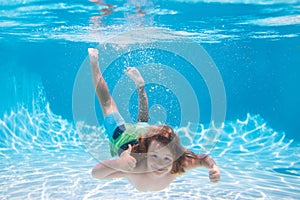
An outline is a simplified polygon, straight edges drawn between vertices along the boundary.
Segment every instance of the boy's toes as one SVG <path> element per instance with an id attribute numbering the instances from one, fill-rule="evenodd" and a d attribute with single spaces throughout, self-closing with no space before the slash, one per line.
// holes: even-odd
<path id="1" fill-rule="evenodd" d="M 97 56 L 98 54 L 98 49 L 92 48 L 88 48 L 88 52 L 90 55 Z"/>
<path id="2" fill-rule="evenodd" d="M 131 72 L 133 68 L 134 67 L 127 67 L 124 69 L 125 75 L 126 73 L 129 77 L 131 73 Z"/>
<path id="3" fill-rule="evenodd" d="M 126 67 L 124 71 L 127 72 L 131 70 L 133 68 L 131 67 Z"/>

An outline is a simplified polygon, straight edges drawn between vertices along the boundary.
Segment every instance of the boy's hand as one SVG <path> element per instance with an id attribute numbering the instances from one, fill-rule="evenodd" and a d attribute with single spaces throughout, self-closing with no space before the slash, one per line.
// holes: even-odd
<path id="1" fill-rule="evenodd" d="M 132 148 L 131 144 L 130 146 L 129 144 L 128 149 L 121 153 L 120 158 L 118 160 L 119 168 L 120 170 L 125 172 L 129 172 L 133 171 L 133 170 L 136 166 L 136 159 L 130 155 Z"/>
<path id="2" fill-rule="evenodd" d="M 220 179 L 220 172 L 219 168 L 215 163 L 212 168 L 209 169 L 209 177 L 211 182 L 218 182 Z"/>

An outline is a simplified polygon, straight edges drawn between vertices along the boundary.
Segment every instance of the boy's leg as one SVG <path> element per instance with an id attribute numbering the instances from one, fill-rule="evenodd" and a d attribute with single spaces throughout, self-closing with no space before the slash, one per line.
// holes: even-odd
<path id="1" fill-rule="evenodd" d="M 138 117 L 137 121 L 140 122 L 148 122 L 149 115 L 148 114 L 148 100 L 144 85 L 144 80 L 137 68 L 133 67 L 130 67 L 126 70 L 125 71 L 126 75 L 132 79 L 135 83 L 138 93 Z"/>
<path id="2" fill-rule="evenodd" d="M 88 50 L 90 62 L 90 64 L 92 72 L 92 77 L 94 85 L 95 90 L 101 106 L 104 117 L 105 117 L 110 114 L 115 112 L 119 112 L 114 101 L 109 92 L 109 90 L 105 81 L 101 73 L 99 68 L 98 57 L 98 50 L 93 48 L 89 48 Z"/>
<path id="3" fill-rule="evenodd" d="M 117 154 L 118 149 L 113 148 L 114 144 L 114 142 L 113 141 L 119 137 L 126 129 L 125 126 L 125 122 L 124 120 L 118 111 L 117 107 L 114 101 L 109 92 L 109 90 L 105 81 L 101 73 L 99 68 L 98 57 L 98 51 L 97 49 L 89 48 L 88 50 L 90 62 L 92 73 L 92 77 L 97 96 L 98 96 L 104 117 L 104 121 L 103 123 L 106 130 L 105 132 L 110 141 L 112 142 L 110 146 L 111 148 L 111 152 L 112 156 L 118 155 Z"/>

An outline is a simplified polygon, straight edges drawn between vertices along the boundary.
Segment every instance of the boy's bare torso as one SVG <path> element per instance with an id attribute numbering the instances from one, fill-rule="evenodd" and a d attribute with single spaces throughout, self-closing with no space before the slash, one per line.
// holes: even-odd
<path id="1" fill-rule="evenodd" d="M 168 174 L 160 176 L 159 172 L 148 172 L 147 170 L 146 163 L 142 162 L 138 164 L 134 170 L 134 172 L 126 174 L 125 176 L 129 179 L 130 183 L 135 186 L 137 190 L 144 191 L 157 191 L 162 190 L 169 186 L 170 184 L 178 175 L 168 173 Z"/>

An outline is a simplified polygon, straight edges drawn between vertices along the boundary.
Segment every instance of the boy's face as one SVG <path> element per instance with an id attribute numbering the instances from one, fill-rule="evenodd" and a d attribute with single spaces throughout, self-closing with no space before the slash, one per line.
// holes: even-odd
<path id="1" fill-rule="evenodd" d="M 167 146 L 159 142 L 154 140 L 155 141 L 152 141 L 149 147 L 147 155 L 147 166 L 150 171 L 151 172 L 155 175 L 159 176 L 164 175 L 171 172 L 172 168 L 173 161 L 174 161 L 172 152 L 171 151 Z"/>

